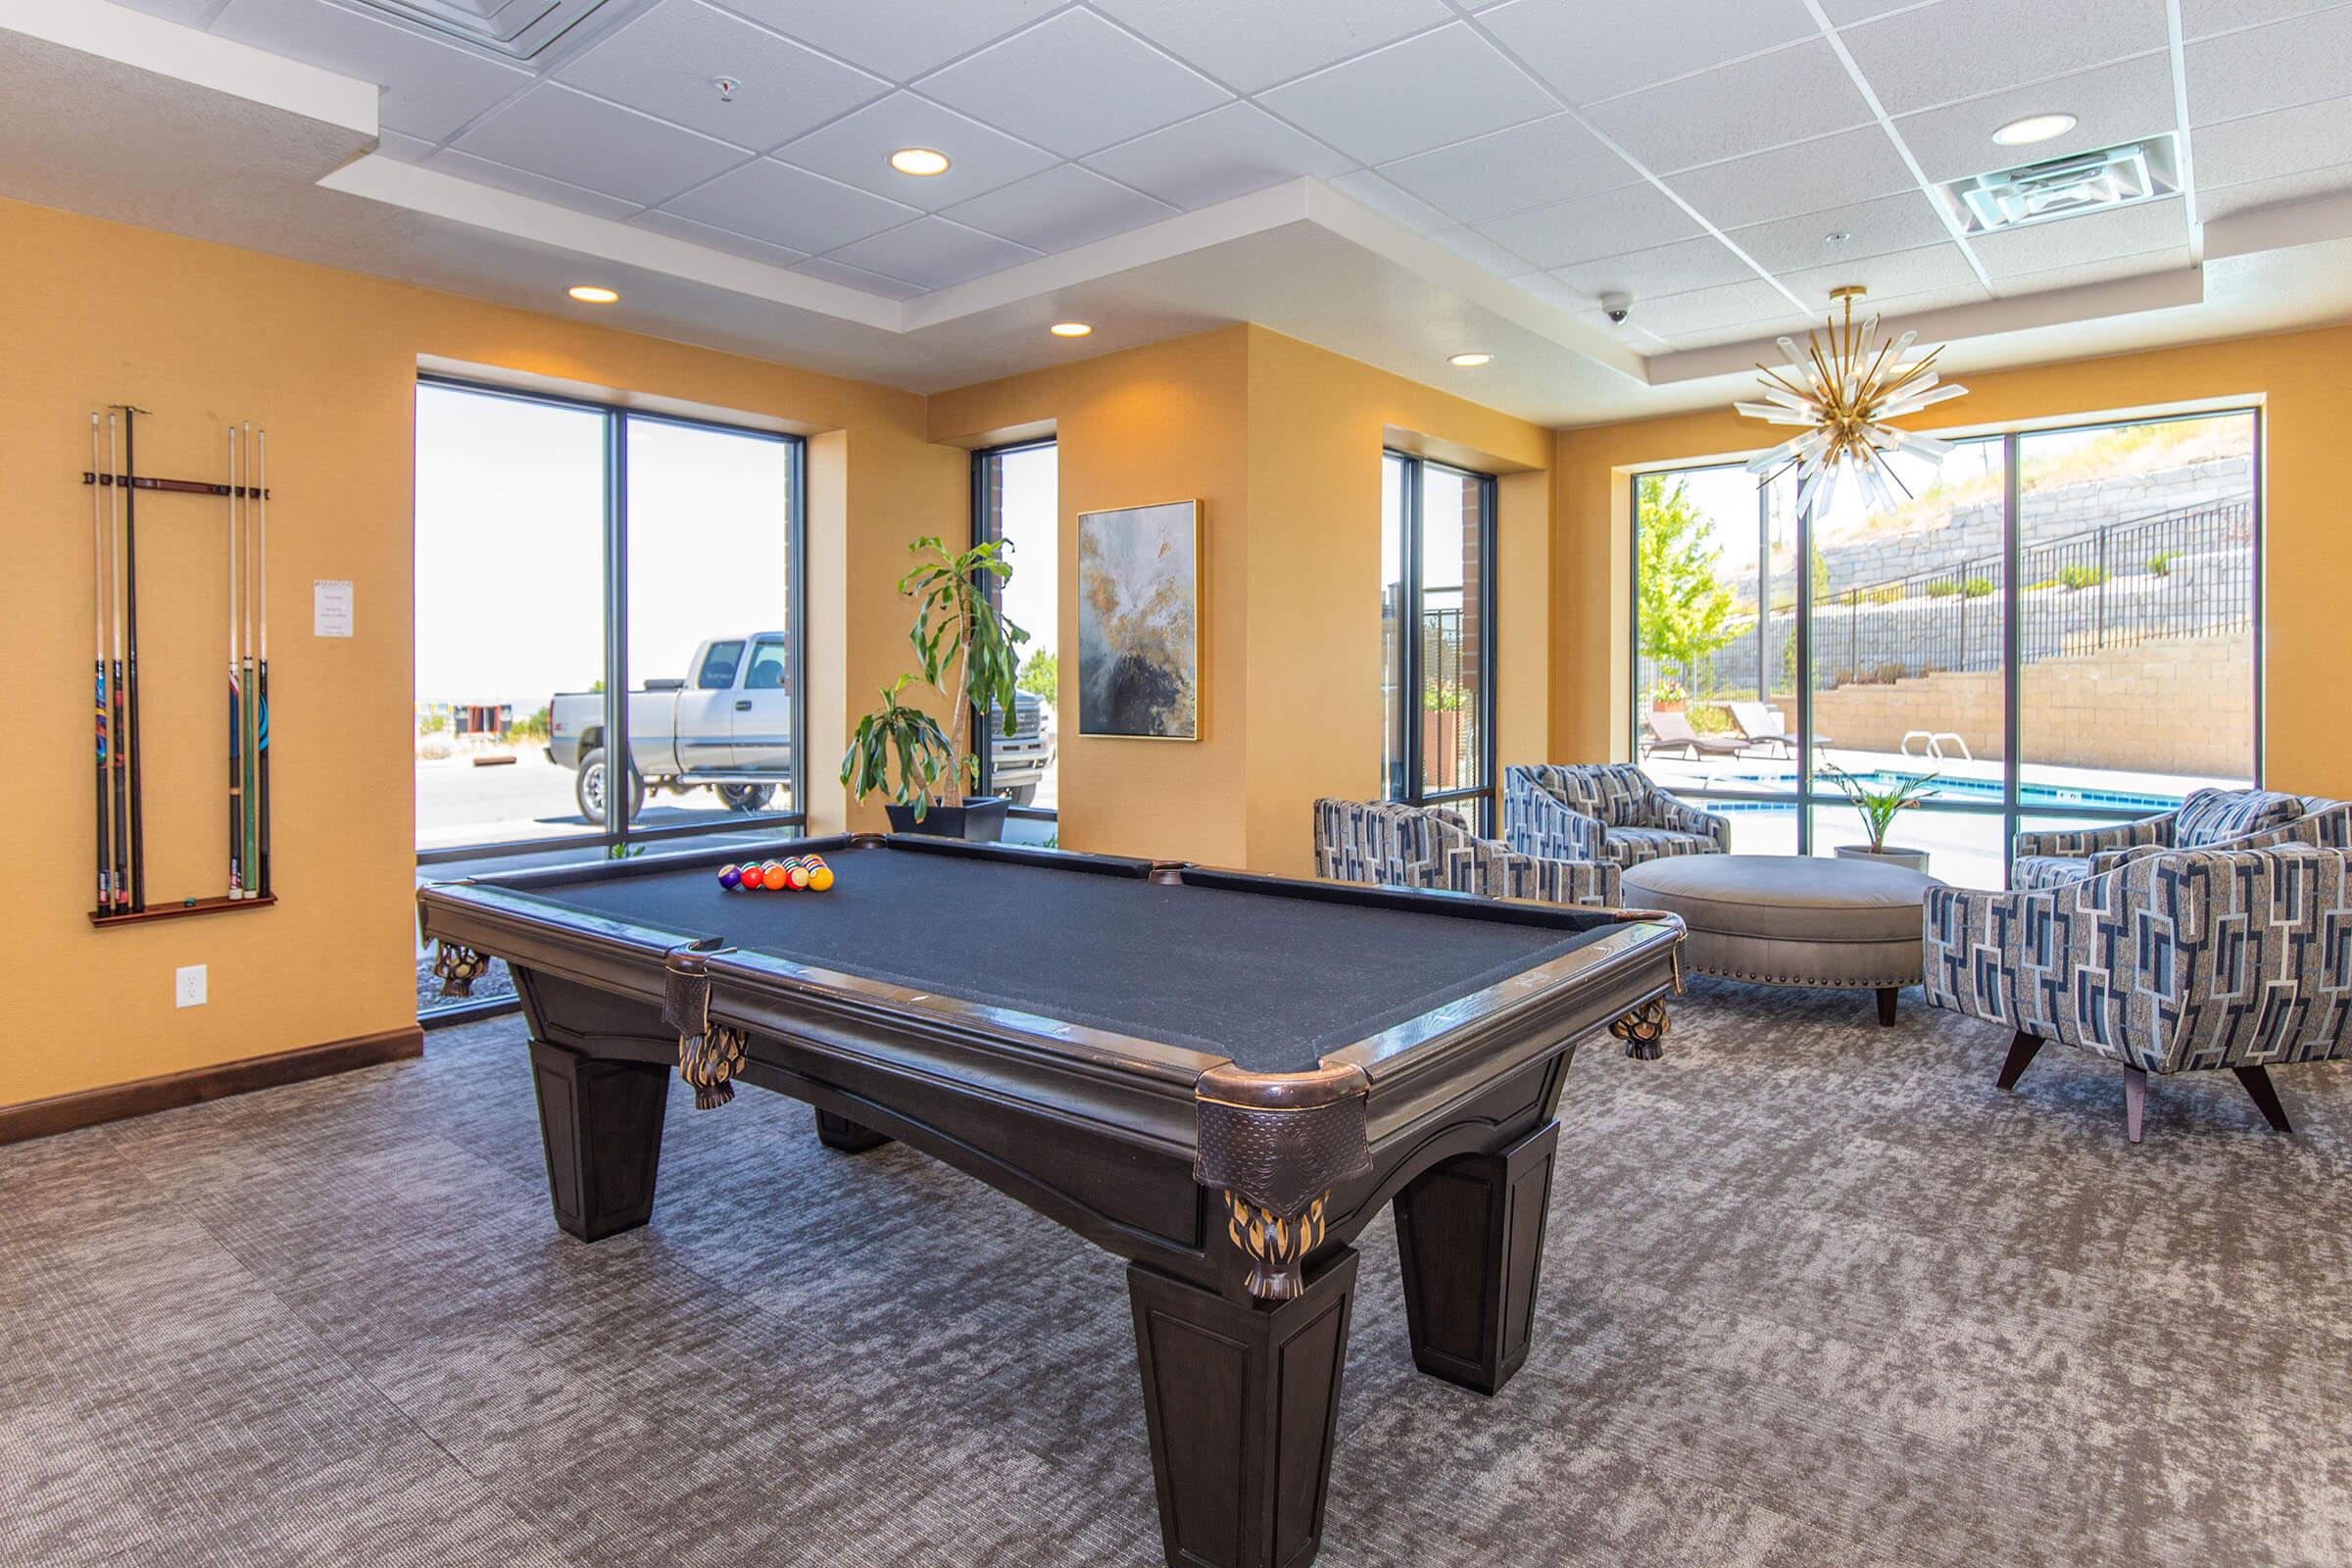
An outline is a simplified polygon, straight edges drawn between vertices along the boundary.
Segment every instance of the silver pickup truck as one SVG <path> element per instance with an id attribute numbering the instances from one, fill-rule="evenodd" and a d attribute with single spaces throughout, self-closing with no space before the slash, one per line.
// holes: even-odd
<path id="1" fill-rule="evenodd" d="M 633 819 L 651 790 L 679 792 L 709 785 L 735 811 L 755 812 L 768 808 L 775 790 L 793 777 L 795 710 L 788 642 L 781 631 L 708 640 L 697 648 L 688 679 L 651 679 L 626 695 L 631 767 L 625 808 Z M 549 760 L 576 772 L 575 795 L 584 817 L 594 823 L 606 822 L 608 776 L 604 694 L 595 691 L 558 694 L 551 700 Z M 1030 804 L 1054 760 L 1054 739 L 1046 729 L 1044 704 L 1025 691 L 1016 696 L 1014 734 L 992 736 L 991 788 L 1020 805 Z"/>

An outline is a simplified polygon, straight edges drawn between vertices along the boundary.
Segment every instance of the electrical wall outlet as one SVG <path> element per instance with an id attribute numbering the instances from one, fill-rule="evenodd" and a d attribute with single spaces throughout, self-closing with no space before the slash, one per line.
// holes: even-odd
<path id="1" fill-rule="evenodd" d="M 205 1004 L 207 1001 L 207 965 L 179 966 L 175 971 L 175 1006 L 186 1007 Z"/>

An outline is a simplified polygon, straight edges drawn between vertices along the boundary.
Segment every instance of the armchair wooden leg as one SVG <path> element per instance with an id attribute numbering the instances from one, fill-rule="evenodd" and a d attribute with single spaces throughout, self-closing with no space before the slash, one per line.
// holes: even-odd
<path id="1" fill-rule="evenodd" d="M 1892 1027 L 1897 1020 L 1897 1011 L 1900 990 L 1895 987 L 1876 987 L 1878 1020 L 1881 1027 Z"/>
<path id="2" fill-rule="evenodd" d="M 2015 1034 L 1996 1081 L 1997 1088 L 2004 1091 L 2012 1090 L 2042 1045 L 2040 1038 L 2020 1030 Z"/>
<path id="3" fill-rule="evenodd" d="M 2142 1141 L 2142 1133 L 2147 1075 L 2143 1069 L 2126 1068 L 2124 1080 L 2128 1134 L 2131 1142 L 2137 1144 Z"/>
<path id="4" fill-rule="evenodd" d="M 2232 1068 L 2236 1077 L 2274 1131 L 2290 1134 L 2293 1130 L 2264 1067 L 2257 1065 Z"/>

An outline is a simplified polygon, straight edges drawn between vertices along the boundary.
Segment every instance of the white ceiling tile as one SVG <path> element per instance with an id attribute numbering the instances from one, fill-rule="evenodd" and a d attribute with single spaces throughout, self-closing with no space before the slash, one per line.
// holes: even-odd
<path id="1" fill-rule="evenodd" d="M 1789 216 L 1820 211 L 1918 187 L 1912 175 L 1884 129 L 1872 124 L 1767 152 L 1728 160 L 1673 174 L 1666 183 L 1718 227 L 1740 226 Z"/>
<path id="2" fill-rule="evenodd" d="M 1749 322 L 1788 318 L 1791 315 L 1788 300 L 1773 285 L 1760 278 L 1655 299 L 1636 299 L 1631 321 L 1668 338 Z"/>
<path id="3" fill-rule="evenodd" d="M 1702 235 L 1698 238 L 1554 269 L 1551 275 L 1581 292 L 1594 297 L 1613 291 L 1632 293 L 1637 299 L 1679 294 L 1755 278 L 1754 270 L 1714 237 Z"/>
<path id="4" fill-rule="evenodd" d="M 466 49 L 317 0 L 233 0 L 211 25 L 215 33 L 384 86 L 379 113 L 383 124 L 429 140 L 442 141 L 477 116 L 533 81 L 530 72 L 489 60 Z"/>
<path id="5" fill-rule="evenodd" d="M 1503 128 L 1555 111 L 1558 105 L 1540 85 L 1465 24 L 1457 23 L 1393 45 L 1260 95 L 1266 107 L 1368 165 L 1385 163 Z"/>
<path id="6" fill-rule="evenodd" d="M 376 152 L 404 163 L 420 164 L 434 150 L 435 144 L 423 139 L 389 130 L 379 130 Z"/>
<path id="7" fill-rule="evenodd" d="M 1641 0 L 1598 7 L 1587 0 L 1514 0 L 1480 14 L 1481 23 L 1573 104 L 1587 104 L 1816 34 L 1817 29 L 1801 0 Z"/>
<path id="8" fill-rule="evenodd" d="M 666 0 L 604 38 L 556 73 L 559 79 L 635 109 L 749 149 L 765 150 L 891 90 L 888 81 L 830 59 L 696 0 Z M 724 75 L 738 81 L 730 101 L 723 101 L 712 79 Z"/>
<path id="9" fill-rule="evenodd" d="M 1949 241 L 1949 232 L 1931 198 L 1916 189 L 1866 202 L 1728 231 L 1728 237 L 1768 270 L 1779 273 L 1902 252 Z M 1833 244 L 1827 237 L 1834 232 L 1846 234 L 1846 240 Z"/>
<path id="10" fill-rule="evenodd" d="M 1548 273 L 1537 272 L 1513 280 L 1517 286 L 1536 298 L 1558 309 L 1574 313 L 1598 309 L 1592 298 L 1574 289 Z"/>
<path id="11" fill-rule="evenodd" d="M 930 0 L 913 16 L 909 7 L 871 0 L 727 0 L 730 8 L 795 38 L 901 83 L 1058 9 L 1065 0 Z"/>
<path id="12" fill-rule="evenodd" d="M 1433 233 L 1453 225 L 1448 217 L 1370 171 L 1360 170 L 1329 180 L 1333 188 L 1378 213 L 1422 233 Z"/>
<path id="13" fill-rule="evenodd" d="M 213 12 L 221 4 L 221 0 L 118 0 L 132 9 L 191 26 L 203 26 Z"/>
<path id="14" fill-rule="evenodd" d="M 1986 302 L 1994 296 L 1972 273 L 1964 280 L 1939 287 L 1883 297 L 1875 290 L 1867 299 L 1872 312 L 1881 316 L 1888 330 L 1898 337 L 1905 320 L 1930 312 Z M 1828 315 L 1825 302 L 1824 318 Z"/>
<path id="15" fill-rule="evenodd" d="M 1065 164 L 945 210 L 943 216 L 1048 254 L 1069 249 L 1175 215 L 1175 209 L 1075 165 Z"/>
<path id="16" fill-rule="evenodd" d="M 915 298 L 926 292 L 921 286 L 834 261 L 820 256 L 797 265 L 793 270 L 890 299 L 902 301 Z"/>
<path id="17" fill-rule="evenodd" d="M 1039 172 L 1058 161 L 1052 155 L 909 93 L 901 92 L 859 109 L 811 133 L 773 150 L 777 158 L 898 202 L 934 211 Z M 938 176 L 908 176 L 889 165 L 889 154 L 908 146 L 935 149 L 951 158 L 951 169 Z"/>
<path id="18" fill-rule="evenodd" d="M 605 218 L 623 219 L 642 209 L 644 202 L 626 200 L 453 149 L 441 149 L 422 161 L 430 167 L 454 176 Z"/>
<path id="19" fill-rule="evenodd" d="M 1231 100 L 1231 94 L 1187 66 L 1089 12 L 1069 10 L 920 79 L 917 87 L 924 95 L 1065 157 L 1080 157 Z"/>
<path id="20" fill-rule="evenodd" d="M 2063 76 L 2032 86 L 1898 118 L 1894 127 L 1932 181 L 1949 180 L 2163 133 L 2178 128 L 2170 55 L 2152 54 Z M 2079 124 L 2062 137 L 2025 147 L 2005 147 L 1991 140 L 1994 129 L 2019 119 L 2047 112 L 2075 114 Z"/>
<path id="21" fill-rule="evenodd" d="M 1085 160 L 1088 166 L 1177 207 L 1192 209 L 1241 195 L 1301 175 L 1328 177 L 1352 167 L 1348 159 L 1247 103 L 1236 102 L 1102 151 Z"/>
<path id="22" fill-rule="evenodd" d="M 855 242 L 831 253 L 831 259 L 937 290 L 1035 259 L 1036 251 L 929 215 L 902 226 Z"/>
<path id="23" fill-rule="evenodd" d="M 2352 85 L 2352 8 L 2338 8 L 2190 44 L 2185 51 L 2188 110 L 2192 125 L 2201 125 L 2343 95 Z"/>
<path id="24" fill-rule="evenodd" d="M 1828 310 L 1831 289 L 1851 284 L 1865 285 L 1873 311 L 1883 308 L 1884 302 L 1933 290 L 1983 287 L 1960 246 L 1947 238 L 1939 243 L 1911 250 L 1779 273 L 1780 281 L 1815 310 Z"/>
<path id="25" fill-rule="evenodd" d="M 1936 4 L 1841 30 L 1840 36 L 1887 113 L 1897 115 L 2064 74 L 2168 45 L 2165 0 L 1942 0 Z"/>
<path id="26" fill-rule="evenodd" d="M 2192 264 L 2186 247 L 2179 246 L 2137 255 L 2108 258 L 2002 279 L 1999 285 L 2000 295 L 2008 297 L 2183 270 Z"/>
<path id="27" fill-rule="evenodd" d="M 2322 169 L 2216 188 L 2200 186 L 2197 195 L 2200 221 L 2207 223 L 2265 208 L 2352 192 L 2352 162 Z"/>
<path id="28" fill-rule="evenodd" d="M 1605 256 L 1646 250 L 1702 234 L 1702 228 L 1685 210 L 1645 181 L 1613 191 L 1517 214 L 1480 225 L 1481 231 L 1540 267 L 1560 268 Z"/>
<path id="29" fill-rule="evenodd" d="M 2195 39 L 2222 31 L 2287 19 L 2338 4 L 2341 0 L 2180 0 L 2184 38 Z"/>
<path id="30" fill-rule="evenodd" d="M 1509 213 L 1613 189 L 1638 180 L 1641 174 L 1573 117 L 1564 113 L 1382 167 L 1381 173 L 1465 223 L 1475 223 Z"/>
<path id="31" fill-rule="evenodd" d="M 636 215 L 630 221 L 637 226 L 674 238 L 782 268 L 789 268 L 806 259 L 806 252 L 773 244 L 690 220 L 656 208 Z"/>
<path id="32" fill-rule="evenodd" d="M 1240 92 L 1250 92 L 1333 65 L 1408 34 L 1448 21 L 1454 15 L 1442 0 L 1097 0 L 1097 7 Z"/>
<path id="33" fill-rule="evenodd" d="M 2208 187 L 2238 184 L 2352 162 L 2352 96 L 2209 125 L 2193 132 L 2194 172 L 2200 194 Z"/>
<path id="34" fill-rule="evenodd" d="M 1870 119 L 1868 108 L 1827 41 L 1817 39 L 1614 99 L 1590 109 L 1589 119 L 1653 171 L 1664 173 L 1858 125 Z"/>
<path id="35" fill-rule="evenodd" d="M 1455 254 L 1503 278 L 1516 278 L 1531 271 L 1531 264 L 1510 250 L 1472 228 L 1452 228 L 1429 236 Z"/>
<path id="36" fill-rule="evenodd" d="M 743 160 L 744 153 L 726 144 L 553 83 L 542 83 L 474 126 L 453 144 L 457 150 L 648 206 L 657 204 Z"/>
<path id="37" fill-rule="evenodd" d="M 1911 8 L 1921 4 L 1924 0 L 1822 0 L 1823 13 L 1833 24 L 1840 27 L 1898 10 Z"/>
<path id="38" fill-rule="evenodd" d="M 696 220 L 807 253 L 819 253 L 902 223 L 918 215 L 917 210 L 765 158 L 743 166 L 665 205 L 668 211 Z"/>
<path id="39" fill-rule="evenodd" d="M 2126 208 L 1973 236 L 1969 242 L 1990 276 L 1997 280 L 2121 255 L 2132 255 L 2187 243 L 2184 203 L 2174 197 Z"/>

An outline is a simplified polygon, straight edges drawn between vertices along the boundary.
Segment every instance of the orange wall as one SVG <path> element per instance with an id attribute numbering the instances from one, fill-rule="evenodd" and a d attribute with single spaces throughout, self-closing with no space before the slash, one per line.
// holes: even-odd
<path id="1" fill-rule="evenodd" d="M 2264 405 L 2265 743 L 2267 782 L 2278 789 L 2352 797 L 2352 710 L 2341 673 L 2346 605 L 2352 605 L 2352 545 L 2345 522 L 2343 434 L 2352 427 L 2351 327 L 2340 326 L 1963 376 L 1970 395 L 1946 407 L 1969 426 L 2017 424 L 2219 399 L 2259 401 Z M 1642 466 L 1758 451 L 1760 427 L 1723 408 L 1696 414 L 1561 431 L 1555 441 L 1556 530 L 1552 573 L 1552 756 L 1559 760 L 1603 760 L 1623 754 L 1630 731 L 1628 575 L 1631 550 L 1629 470 Z"/>
<path id="2" fill-rule="evenodd" d="M 975 446 L 1014 428 L 1051 422 L 1059 442 L 1062 647 L 1076 647 L 1075 530 L 1079 512 L 1196 497 L 1203 503 L 1202 740 L 1197 744 L 1083 738 L 1065 721 L 1060 735 L 1060 841 L 1066 848 L 1173 857 L 1296 875 L 1311 869 L 1310 804 L 1318 794 L 1370 796 L 1380 789 L 1380 451 L 1393 440 L 1425 440 L 1433 455 L 1521 476 L 1505 482 L 1498 529 L 1503 756 L 1541 750 L 1549 633 L 1542 589 L 1548 576 L 1550 490 L 1534 477 L 1549 459 L 1549 434 L 1543 428 L 1255 326 L 1234 326 L 932 397 L 932 439 Z"/>
<path id="3" fill-rule="evenodd" d="M 811 807 L 820 824 L 843 819 L 839 788 L 827 790 L 845 710 L 897 671 L 905 646 L 897 615 L 859 612 L 897 573 L 899 540 L 962 526 L 963 456 L 925 441 L 920 397 L 20 204 L 0 203 L 0 244 L 10 286 L 0 293 L 0 417 L 12 434 L 1 524 L 8 575 L 4 648 L 20 753 L 9 776 L 11 958 L 34 996 L 0 1018 L 0 1104 L 394 1029 L 413 1022 L 413 431 L 417 356 L 433 355 L 801 421 L 821 430 L 811 449 Z M 118 401 L 140 405 L 139 467 L 150 474 L 219 477 L 226 422 L 247 417 L 270 429 L 274 907 L 105 931 L 91 929 L 90 547 L 87 411 Z M 141 640 L 150 903 L 223 884 L 222 510 L 193 497 L 157 497 L 141 505 Z M 309 636 L 312 580 L 353 580 L 357 635 L 345 642 Z M 208 964 L 209 1004 L 174 1009 L 172 968 Z M 518 613 L 559 612 L 517 594 Z"/>

